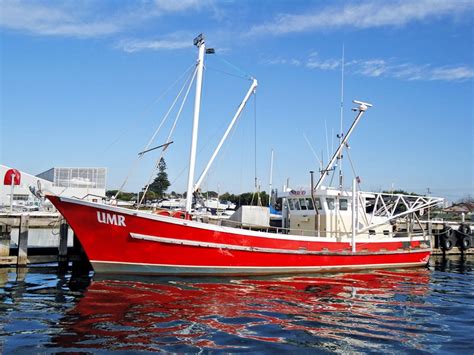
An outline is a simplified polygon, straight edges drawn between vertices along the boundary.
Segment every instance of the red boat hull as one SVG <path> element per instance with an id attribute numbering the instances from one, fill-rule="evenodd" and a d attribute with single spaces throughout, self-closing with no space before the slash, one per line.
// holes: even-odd
<path id="1" fill-rule="evenodd" d="M 66 219 L 80 241 L 95 271 L 101 273 L 140 274 L 224 275 L 299 273 L 392 267 L 413 267 L 427 264 L 431 251 L 422 240 L 402 238 L 378 240 L 374 238 L 358 236 L 357 252 L 352 253 L 350 243 L 330 238 L 321 238 L 260 232 L 212 225 L 116 207 L 55 196 L 47 196 Z"/>

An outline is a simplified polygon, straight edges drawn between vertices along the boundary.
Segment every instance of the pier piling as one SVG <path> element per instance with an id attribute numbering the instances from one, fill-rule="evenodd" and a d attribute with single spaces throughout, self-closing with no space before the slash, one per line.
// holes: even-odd
<path id="1" fill-rule="evenodd" d="M 58 262 L 67 261 L 68 253 L 68 244 L 67 246 L 68 238 L 68 229 L 69 227 L 65 219 L 61 219 L 60 226 L 60 236 L 58 254 Z"/>
<path id="2" fill-rule="evenodd" d="M 10 252 L 10 248 L 11 230 L 11 226 L 4 224 L 0 224 L 0 257 L 8 257 Z"/>
<path id="3" fill-rule="evenodd" d="M 20 218 L 20 222 L 18 240 L 18 251 L 17 266 L 26 266 L 28 261 L 28 245 L 29 223 L 30 218 L 29 214 L 23 214 Z"/>

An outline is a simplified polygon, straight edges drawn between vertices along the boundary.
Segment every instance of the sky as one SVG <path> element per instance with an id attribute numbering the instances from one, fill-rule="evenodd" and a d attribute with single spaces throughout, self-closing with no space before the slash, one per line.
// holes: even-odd
<path id="1" fill-rule="evenodd" d="M 207 47 L 214 47 L 216 54 L 206 54 L 196 172 L 199 176 L 250 85 L 250 77 L 257 78 L 259 85 L 202 185 L 203 190 L 238 193 L 255 190 L 255 178 L 261 190 L 269 190 L 271 150 L 274 154 L 273 186 L 279 189 L 288 181 L 292 189 L 307 188 L 310 183 L 310 170 L 319 171 L 321 159 L 325 164 L 337 146 L 343 103 L 342 125 L 345 132 L 355 117 L 351 100 L 356 99 L 373 104 L 354 131 L 343 159 L 344 185 L 348 188 L 355 175 L 360 176 L 362 190 L 375 191 L 398 189 L 444 197 L 451 202 L 474 194 L 474 2 L 470 0 L 360 1 L 254 1 L 212 0 L 88 1 L 0 1 L 0 81 L 0 163 L 37 175 L 52 167 L 104 167 L 108 168 L 107 189 L 117 189 L 128 175 L 125 191 L 139 191 L 153 175 L 159 150 L 147 153 L 137 165 L 137 155 L 148 143 L 181 89 L 185 92 L 197 58 L 193 40 L 200 32 L 204 34 Z M 172 136 L 172 143 L 164 156 L 171 185 L 169 191 L 183 192 L 186 188 L 195 91 L 191 88 Z M 152 147 L 166 142 L 181 103 L 182 95 L 151 143 Z"/>

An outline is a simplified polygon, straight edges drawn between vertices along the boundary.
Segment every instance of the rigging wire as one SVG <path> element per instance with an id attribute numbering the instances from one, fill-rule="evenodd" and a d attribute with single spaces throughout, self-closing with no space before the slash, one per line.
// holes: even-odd
<path id="1" fill-rule="evenodd" d="M 202 153 L 211 143 L 215 138 L 223 127 L 225 123 L 222 123 L 213 133 L 203 139 L 204 143 L 198 150 L 198 153 Z M 175 184 L 177 180 L 179 180 L 184 172 L 189 167 L 187 163 L 185 163 L 183 167 L 171 183 L 171 185 Z M 239 122 L 237 122 L 236 126 L 237 126 Z"/>
<path id="2" fill-rule="evenodd" d="M 194 80 L 197 70 L 197 65 L 191 77 L 190 75 L 183 85 L 175 99 L 165 115 L 149 141 L 145 147 L 142 151 L 146 150 L 152 145 L 153 141 L 170 114 L 176 103 L 181 95 L 189 80 Z M 118 190 L 115 196 L 115 200 L 123 189 L 126 184 L 134 171 L 135 171 L 139 161 L 144 157 L 143 153 L 136 158 L 129 171 L 124 181 Z"/>
<path id="3" fill-rule="evenodd" d="M 242 76 L 250 80 L 252 80 L 253 79 L 251 75 L 250 75 L 246 72 L 237 66 L 226 60 L 216 53 L 214 57 L 221 61 L 222 62 L 233 68 L 242 74 Z"/>
<path id="4" fill-rule="evenodd" d="M 206 183 L 209 184 L 209 179 L 211 175 L 216 169 L 216 168 L 221 160 L 222 161 L 226 156 L 230 148 L 230 144 L 225 144 L 223 147 L 222 153 L 219 154 L 214 165 L 214 167 L 211 167 L 205 179 L 206 179 Z M 229 134 L 227 141 L 230 142 L 232 141 L 233 137 L 239 126 L 239 124 L 242 120 L 240 119 L 238 120 L 237 120 L 235 125 Z"/>
<path id="5" fill-rule="evenodd" d="M 228 72 L 221 69 L 214 68 L 209 66 L 206 66 L 206 69 L 217 72 L 233 77 L 239 78 L 245 80 L 252 80 L 245 76 L 239 75 Z"/>
<path id="6" fill-rule="evenodd" d="M 360 189 L 360 179 L 359 179 L 355 169 L 354 165 L 350 156 L 349 149 L 348 145 L 347 147 L 346 145 L 346 150 L 347 156 L 355 178 L 358 186 L 359 191 Z"/>
<path id="7" fill-rule="evenodd" d="M 318 155 L 317 155 L 315 151 L 306 134 L 307 133 L 303 133 L 303 135 L 310 149 L 314 156 L 318 161 L 320 166 L 322 167 L 322 162 Z"/>
<path id="8" fill-rule="evenodd" d="M 327 125 L 327 121 L 325 118 L 325 130 L 326 142 L 327 154 L 326 152 L 327 156 L 327 160 L 329 163 L 330 159 L 329 155 L 330 153 L 329 149 L 328 132 Z"/>
<path id="9" fill-rule="evenodd" d="M 331 187 L 332 185 L 332 184 L 334 177 L 336 169 L 335 168 L 331 169 L 332 171 L 332 173 L 329 185 L 327 186 Z"/>
<path id="10" fill-rule="evenodd" d="M 189 93 L 195 78 L 197 71 L 196 69 L 190 81 L 186 92 L 184 96 L 177 114 L 172 127 L 169 133 L 165 144 L 171 143 L 171 138 L 180 116 Z M 137 207 L 138 208 L 142 203 L 145 197 L 154 176 L 159 167 L 159 164 L 165 152 L 169 145 L 165 145 L 161 151 L 159 159 L 157 161 L 155 168 L 152 173 L 145 188 L 143 195 Z"/>
<path id="11" fill-rule="evenodd" d="M 194 63 L 184 71 L 171 85 L 167 88 L 154 100 L 137 116 L 141 117 L 144 116 L 150 112 L 153 106 L 163 99 L 168 92 L 173 88 L 174 88 L 176 84 L 182 80 L 196 65 Z M 125 134 L 129 132 L 129 128 L 125 128 L 118 136 L 115 140 L 110 143 L 104 150 L 104 154 L 107 151 L 122 138 Z M 138 118 L 130 121 L 130 126 L 138 120 Z"/>

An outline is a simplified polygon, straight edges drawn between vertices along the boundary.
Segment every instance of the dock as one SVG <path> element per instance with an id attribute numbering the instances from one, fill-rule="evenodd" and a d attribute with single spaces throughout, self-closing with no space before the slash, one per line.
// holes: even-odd
<path id="1" fill-rule="evenodd" d="M 0 214 L 0 266 L 8 266 L 15 265 L 21 267 L 33 264 L 54 263 L 52 262 L 66 263 L 70 261 L 84 261 L 85 255 L 79 242 L 72 230 L 59 213 L 16 213 Z"/>

